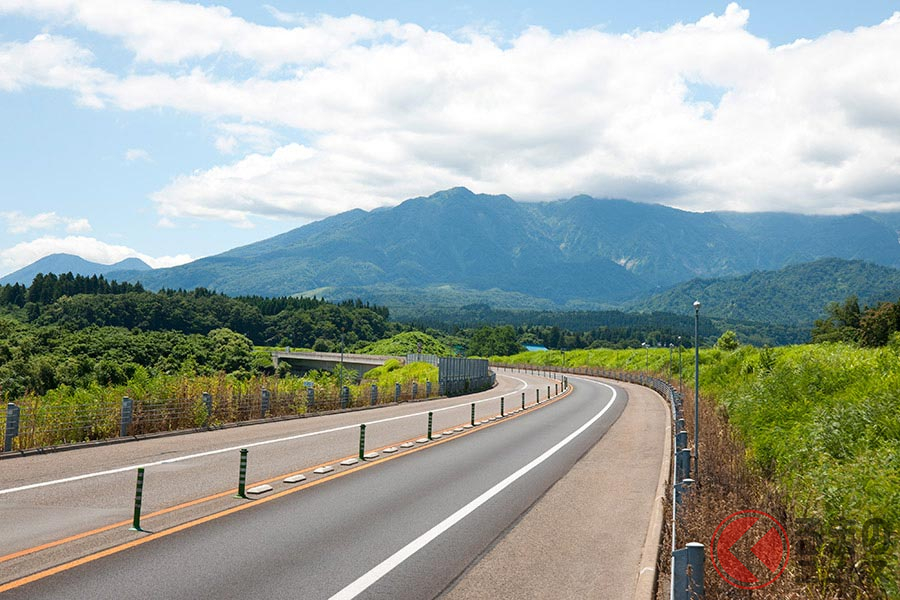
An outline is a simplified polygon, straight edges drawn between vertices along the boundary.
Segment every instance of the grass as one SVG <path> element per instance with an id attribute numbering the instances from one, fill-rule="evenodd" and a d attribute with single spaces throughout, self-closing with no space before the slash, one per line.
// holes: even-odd
<path id="1" fill-rule="evenodd" d="M 816 542 L 805 549 L 812 553 L 807 574 L 813 582 L 810 592 L 820 597 L 871 598 L 900 598 L 900 381 L 900 344 L 896 343 L 880 349 L 864 349 L 842 344 L 803 345 L 769 349 L 746 347 L 730 352 L 704 348 L 700 354 L 700 389 L 705 401 L 705 426 L 701 424 L 700 466 L 718 475 L 705 482 L 717 497 L 730 497 L 732 502 L 756 502 L 773 510 L 785 512 L 784 518 L 795 524 L 796 535 L 812 535 Z M 496 360 L 537 364 L 599 367 L 638 370 L 648 369 L 678 385 L 678 353 L 665 349 L 633 350 L 588 350 L 561 352 L 525 353 Z M 690 399 L 693 382 L 693 351 L 683 353 L 685 395 Z M 758 490 L 751 495 L 734 495 L 735 485 Z M 704 463 L 703 456 L 716 458 Z"/>

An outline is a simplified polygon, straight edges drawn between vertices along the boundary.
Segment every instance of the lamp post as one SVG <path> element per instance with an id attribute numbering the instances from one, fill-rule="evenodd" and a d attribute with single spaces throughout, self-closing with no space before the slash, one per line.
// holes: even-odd
<path id="1" fill-rule="evenodd" d="M 339 379 L 339 393 L 342 394 L 343 392 L 344 360 L 344 332 L 342 328 L 341 337 L 340 364 Z"/>
<path id="2" fill-rule="evenodd" d="M 649 373 L 649 347 L 650 347 L 648 343 L 644 342 L 641 346 L 645 348 L 645 369 L 644 373 L 646 377 Z"/>
<path id="3" fill-rule="evenodd" d="M 670 354 L 669 358 L 668 377 L 671 382 L 673 371 L 673 356 L 674 344 L 670 342 L 669 345 L 669 354 Z"/>
<path id="4" fill-rule="evenodd" d="M 683 397 L 683 373 L 682 350 L 682 336 L 678 336 L 679 360 L 679 392 Z"/>
<path id="5" fill-rule="evenodd" d="M 693 303 L 695 311 L 695 325 L 694 334 L 695 356 L 694 393 L 694 481 L 699 483 L 699 338 L 698 334 L 699 328 L 699 312 L 701 304 L 698 300 Z"/>

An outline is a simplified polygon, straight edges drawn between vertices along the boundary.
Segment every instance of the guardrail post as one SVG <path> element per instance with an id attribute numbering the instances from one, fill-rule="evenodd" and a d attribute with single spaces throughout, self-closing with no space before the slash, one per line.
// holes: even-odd
<path id="1" fill-rule="evenodd" d="M 433 412 L 430 411 L 428 414 L 427 435 L 427 440 L 432 440 L 432 432 L 433 416 Z"/>
<path id="2" fill-rule="evenodd" d="M 475 424 L 475 403 L 471 403 L 471 412 L 470 423 L 474 428 Z"/>
<path id="3" fill-rule="evenodd" d="M 341 396 L 340 401 L 342 409 L 346 409 L 349 405 L 349 389 L 347 386 L 343 386 L 341 390 Z"/>
<path id="4" fill-rule="evenodd" d="M 401 391 L 401 386 L 399 382 L 395 383 L 394 398 L 394 402 L 398 402 L 400 401 Z"/>
<path id="5" fill-rule="evenodd" d="M 675 501 L 678 506 L 681 506 L 685 498 L 690 494 L 694 480 L 689 478 L 682 480 L 675 485 Z"/>
<path id="6" fill-rule="evenodd" d="M 376 384 L 372 384 L 370 390 L 370 405 L 375 406 L 378 400 L 378 388 Z"/>
<path id="7" fill-rule="evenodd" d="M 261 392 L 261 418 L 265 418 L 270 409 L 270 404 L 271 396 L 269 390 L 263 388 Z"/>
<path id="8" fill-rule="evenodd" d="M 691 456 L 690 449 L 686 448 L 682 448 L 676 452 L 676 474 L 675 481 L 682 481 L 690 475 L 690 462 Z"/>
<path id="9" fill-rule="evenodd" d="M 247 461 L 248 449 L 240 449 L 240 462 L 239 477 L 238 490 L 235 498 L 247 499 L 246 492 L 246 481 Z"/>
<path id="10" fill-rule="evenodd" d="M 505 407 L 504 409 L 505 402 L 505 398 L 501 396 L 500 401 L 500 411 L 501 417 L 505 417 Z"/>
<path id="11" fill-rule="evenodd" d="M 120 437 L 124 437 L 128 435 L 128 429 L 132 422 L 133 418 L 133 400 L 126 396 L 122 398 L 120 416 Z"/>
<path id="12" fill-rule="evenodd" d="M 314 387 L 308 387 L 307 390 L 307 406 L 306 408 L 307 412 L 314 412 L 316 407 L 315 392 Z"/>
<path id="13" fill-rule="evenodd" d="M 413 383 L 412 381 L 412 398 L 414 401 L 417 397 L 418 391 L 418 383 L 414 381 Z"/>
<path id="14" fill-rule="evenodd" d="M 205 423 L 208 428 L 210 424 L 212 412 L 212 398 L 211 394 L 207 392 L 202 392 L 202 398 L 205 406 L 206 414 L 206 419 Z"/>
<path id="15" fill-rule="evenodd" d="M 554 396 L 559 394 L 559 384 L 554 384 Z"/>
<path id="16" fill-rule="evenodd" d="M 4 445 L 4 452 L 8 452 L 12 450 L 13 439 L 19 435 L 20 409 L 15 403 L 11 402 L 7 404 L 6 417 L 6 421 Z"/>
<path id="17" fill-rule="evenodd" d="M 131 530 L 136 531 L 143 531 L 140 525 L 141 516 L 142 494 L 145 468 L 137 468 L 137 475 L 133 519 Z"/>
<path id="18" fill-rule="evenodd" d="M 547 399 L 549 400 L 551 397 L 550 391 L 550 387 L 548 384 L 547 389 Z"/>
<path id="19" fill-rule="evenodd" d="M 364 461 L 365 449 L 365 439 L 366 425 L 361 423 L 360 428 L 359 455 L 358 456 L 359 461 Z"/>
<path id="20" fill-rule="evenodd" d="M 525 392 L 522 392 L 521 395 L 521 406 L 522 410 L 525 410 Z"/>
<path id="21" fill-rule="evenodd" d="M 432 393 L 432 382 L 428 380 L 426 382 L 426 398 L 430 398 Z"/>
<path id="22" fill-rule="evenodd" d="M 540 390 L 536 388 L 535 390 L 536 394 L 536 404 L 539 404 L 540 402 Z"/>
<path id="23" fill-rule="evenodd" d="M 704 544 L 691 542 L 683 548 L 673 552 L 673 600 L 702 600 L 705 596 L 704 566 L 705 558 Z"/>

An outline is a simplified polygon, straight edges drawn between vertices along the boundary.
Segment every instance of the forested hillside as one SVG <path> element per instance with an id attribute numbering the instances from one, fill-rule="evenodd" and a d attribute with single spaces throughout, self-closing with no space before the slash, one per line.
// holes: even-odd
<path id="1" fill-rule="evenodd" d="M 254 351 L 254 344 L 305 347 L 323 351 L 339 350 L 342 342 L 348 348 L 380 340 L 401 330 L 401 326 L 388 320 L 388 310 L 353 300 L 336 305 L 314 298 L 232 298 L 206 290 L 146 292 L 141 286 L 107 281 L 99 276 L 50 275 L 39 275 L 28 288 L 19 284 L 0 286 L 0 394 L 5 400 L 15 399 L 28 392 L 40 395 L 59 386 L 82 388 L 94 385 L 120 385 L 142 369 L 151 374 L 207 374 L 223 372 L 246 376 L 272 368 L 268 351 Z"/>

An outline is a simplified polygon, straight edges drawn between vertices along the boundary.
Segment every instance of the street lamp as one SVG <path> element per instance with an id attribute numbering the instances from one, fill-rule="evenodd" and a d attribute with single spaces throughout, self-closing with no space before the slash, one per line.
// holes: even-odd
<path id="1" fill-rule="evenodd" d="M 645 348 L 645 375 L 646 377 L 649 373 L 649 344 L 645 342 L 643 342 L 641 346 Z"/>
<path id="2" fill-rule="evenodd" d="M 699 338 L 698 334 L 699 328 L 699 312 L 701 305 L 700 301 L 696 301 L 692 304 L 695 310 L 695 324 L 694 337 L 695 353 L 694 396 L 694 479 L 699 485 Z"/>
<path id="3" fill-rule="evenodd" d="M 669 348 L 670 354 L 669 359 L 668 376 L 670 382 L 673 374 L 673 356 L 674 344 L 670 342 L 669 344 Z"/>
<path id="4" fill-rule="evenodd" d="M 679 392 L 683 397 L 683 373 L 682 350 L 682 336 L 679 335 L 677 338 L 678 342 L 679 354 Z"/>
<path id="5" fill-rule="evenodd" d="M 339 393 L 343 395 L 343 387 L 344 365 L 344 332 L 342 328 L 341 337 L 340 362 L 339 381 Z"/>

